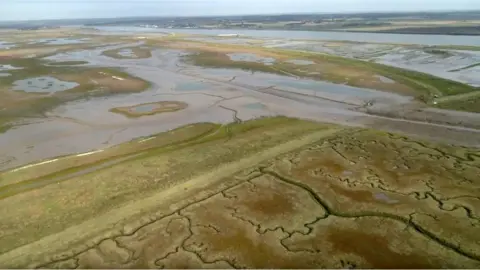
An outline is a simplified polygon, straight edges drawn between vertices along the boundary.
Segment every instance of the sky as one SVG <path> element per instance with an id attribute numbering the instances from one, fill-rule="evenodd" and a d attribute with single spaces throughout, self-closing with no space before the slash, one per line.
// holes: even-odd
<path id="1" fill-rule="evenodd" d="M 74 18 L 100 18 L 146 16 L 192 16 L 264 14 L 293 13 L 312 13 L 317 12 L 324 13 L 347 12 L 394 11 L 433 11 L 456 10 L 480 10 L 480 0 L 0 0 L 0 21 L 21 20 L 51 19 Z"/>

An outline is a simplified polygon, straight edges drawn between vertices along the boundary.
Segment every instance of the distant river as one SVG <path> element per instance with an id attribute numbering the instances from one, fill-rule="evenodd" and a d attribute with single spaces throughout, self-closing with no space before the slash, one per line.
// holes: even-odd
<path id="1" fill-rule="evenodd" d="M 154 28 L 132 27 L 110 26 L 95 27 L 100 30 L 111 32 L 117 32 L 146 33 L 151 32 L 178 33 L 206 35 L 233 34 L 261 38 L 303 39 L 322 40 L 334 40 L 383 43 L 418 44 L 423 45 L 457 45 L 480 46 L 480 36 L 462 36 L 440 35 L 423 35 L 401 34 L 369 33 L 341 32 L 296 31 L 268 30 L 251 30 L 229 29 L 217 29 L 213 30 L 199 29 L 168 29 Z"/>

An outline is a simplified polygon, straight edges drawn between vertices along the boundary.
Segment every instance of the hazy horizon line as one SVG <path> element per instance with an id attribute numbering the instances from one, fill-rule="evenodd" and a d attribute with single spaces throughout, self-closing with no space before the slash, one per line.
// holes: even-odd
<path id="1" fill-rule="evenodd" d="M 292 15 L 326 15 L 330 14 L 334 15 L 363 14 L 387 14 L 392 13 L 397 14 L 412 13 L 410 14 L 427 13 L 434 13 L 457 12 L 480 12 L 480 9 L 471 10 L 461 9 L 446 9 L 444 10 L 420 10 L 416 11 L 400 10 L 390 11 L 386 10 L 370 11 L 355 11 L 333 12 L 307 12 L 275 13 L 266 13 L 258 14 L 260 13 L 240 14 L 234 14 L 190 15 L 171 15 L 167 16 L 163 15 L 159 16 L 153 16 L 149 15 L 141 16 L 131 16 L 109 17 L 96 17 L 62 18 L 40 19 L 28 20 L 0 20 L 2 22 L 31 22 L 50 21 L 73 20 L 113 19 L 146 18 L 198 18 L 221 17 L 230 17 L 253 16 L 269 16 Z"/>

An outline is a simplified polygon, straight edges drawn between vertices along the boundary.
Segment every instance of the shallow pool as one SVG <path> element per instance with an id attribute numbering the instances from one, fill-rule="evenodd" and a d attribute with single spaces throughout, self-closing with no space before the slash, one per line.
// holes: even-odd
<path id="1" fill-rule="evenodd" d="M 68 90 L 74 88 L 80 84 L 73 82 L 62 81 L 52 77 L 45 76 L 43 77 L 30 78 L 13 82 L 13 90 L 29 92 L 46 93 L 51 93 Z"/>
<path id="2" fill-rule="evenodd" d="M 257 103 L 252 103 L 244 105 L 243 107 L 246 108 L 250 109 L 259 110 L 266 109 L 267 107 L 263 104 L 259 102 L 255 102 Z"/>

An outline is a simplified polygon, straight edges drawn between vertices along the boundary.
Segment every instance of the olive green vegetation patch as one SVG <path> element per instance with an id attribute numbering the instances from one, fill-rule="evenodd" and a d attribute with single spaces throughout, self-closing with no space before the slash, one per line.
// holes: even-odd
<path id="1" fill-rule="evenodd" d="M 436 106 L 436 107 L 444 109 L 463 111 L 471 112 L 476 113 L 480 113 L 480 97 L 476 96 L 478 97 L 473 97 L 465 99 L 459 100 L 455 100 L 443 102 L 437 105 Z"/>

